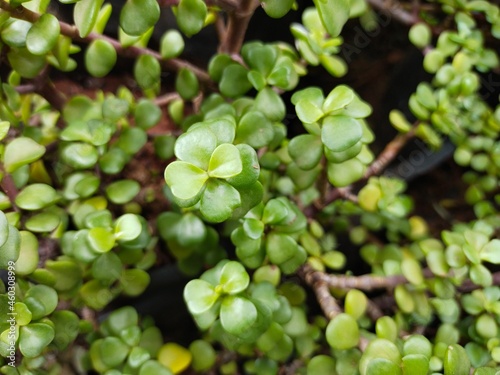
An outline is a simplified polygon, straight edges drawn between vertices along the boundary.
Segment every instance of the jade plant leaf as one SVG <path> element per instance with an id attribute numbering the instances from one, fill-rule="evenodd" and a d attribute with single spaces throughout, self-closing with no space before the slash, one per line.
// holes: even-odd
<path id="1" fill-rule="evenodd" d="M 242 169 L 241 173 L 227 179 L 230 184 L 238 188 L 245 186 L 250 186 L 256 183 L 259 177 L 260 173 L 260 166 L 257 154 L 253 148 L 246 144 L 240 144 L 236 146 L 239 152 L 242 164 Z"/>
<path id="2" fill-rule="evenodd" d="M 223 181 L 211 178 L 208 182 L 201 198 L 201 203 L 200 208 L 201 212 L 206 219 L 212 222 L 221 222 L 227 220 L 233 214 L 233 210 L 241 205 L 241 200 L 240 193 L 233 187 L 229 184 Z"/>
<path id="3" fill-rule="evenodd" d="M 19 342 L 19 349 L 24 356 L 28 358 L 33 358 L 39 356 L 54 338 L 55 334 L 54 329 L 49 324 L 43 323 L 34 323 L 20 327 Z"/>
<path id="4" fill-rule="evenodd" d="M 181 135 L 176 141 L 174 151 L 177 158 L 183 161 L 188 162 L 204 170 L 207 170 L 210 158 L 217 145 L 217 139 L 214 133 L 204 126 L 199 126 Z"/>
<path id="5" fill-rule="evenodd" d="M 33 320 L 37 320 L 52 313 L 56 309 L 58 301 L 58 296 L 56 291 L 52 288 L 48 286 L 39 284 L 41 285 L 36 285 L 30 288 L 25 295 L 24 302 L 31 312 Z"/>
<path id="6" fill-rule="evenodd" d="M 221 305 L 220 318 L 222 326 L 226 331 L 237 336 L 245 333 L 249 331 L 254 323 L 257 321 L 257 316 L 258 314 L 256 306 L 249 300 L 245 298 L 237 296 L 225 296 Z"/>
<path id="7" fill-rule="evenodd" d="M 201 314 L 209 310 L 214 304 L 217 300 L 219 296 L 215 291 L 214 286 L 206 281 L 197 279 L 194 279 L 187 283 L 184 289 L 184 300 L 186 301 L 189 311 L 193 314 Z"/>
<path id="8" fill-rule="evenodd" d="M 98 227 L 90 229 L 88 233 L 88 242 L 94 251 L 101 253 L 104 253 L 109 251 L 114 247 L 115 243 L 115 237 L 113 233 L 110 229 Z"/>
<path id="9" fill-rule="evenodd" d="M 182 53 L 185 44 L 182 35 L 177 30 L 173 29 L 168 31 L 164 33 L 160 41 L 160 53 L 163 58 L 168 59 L 174 58 L 178 56 Z"/>
<path id="10" fill-rule="evenodd" d="M 45 147 L 39 144 L 31 138 L 23 137 L 18 137 L 9 143 L 5 148 L 3 159 L 4 165 L 6 172 L 11 173 L 18 169 L 20 167 L 38 160 L 45 152 Z"/>
<path id="11" fill-rule="evenodd" d="M 160 8 L 158 2 L 154 0 L 127 0 L 120 13 L 120 21 L 119 19 L 120 26 L 128 35 L 137 36 L 144 34 L 149 29 L 155 25 L 160 16 Z"/>
<path id="12" fill-rule="evenodd" d="M 321 136 L 322 141 L 328 149 L 336 152 L 343 151 L 353 146 L 360 141 L 363 135 L 362 125 L 355 119 L 345 116 L 328 116 L 323 120 L 323 124 Z"/>
<path id="13" fill-rule="evenodd" d="M 87 48 L 85 54 L 85 67 L 92 76 L 97 77 L 104 77 L 112 70 L 117 60 L 117 54 L 115 48 L 106 40 L 97 39 L 91 42 Z"/>
<path id="14" fill-rule="evenodd" d="M 350 314 L 341 313 L 332 319 L 329 323 L 326 330 L 326 338 L 330 346 L 335 349 L 346 350 L 355 347 L 358 343 L 360 337 L 358 325 L 355 319 Z"/>
<path id="15" fill-rule="evenodd" d="M 41 71 L 46 65 L 46 60 L 44 55 L 35 55 L 30 52 L 25 48 L 20 48 L 16 49 L 12 48 L 7 54 L 7 57 L 10 65 L 21 77 L 28 78 L 34 78 L 39 75 Z"/>
<path id="16" fill-rule="evenodd" d="M 84 38 L 91 32 L 97 20 L 98 15 L 104 0 L 81 0 L 75 4 L 73 14 L 74 22 L 78 29 L 80 37 Z"/>
<path id="17" fill-rule="evenodd" d="M 21 208 L 25 210 L 38 210 L 46 207 L 53 204 L 58 200 L 59 196 L 55 189 L 51 186 L 46 184 L 39 183 L 35 183 L 27 186 L 22 190 L 20 191 L 15 200 L 16 205 Z"/>
<path id="18" fill-rule="evenodd" d="M 444 372 L 448 374 L 461 375 L 465 375 L 469 374 L 470 370 L 470 361 L 464 348 L 457 344 L 453 344 L 448 346 L 444 355 L 443 368 L 444 366 Z"/>
<path id="19" fill-rule="evenodd" d="M 301 169 L 310 170 L 317 166 L 323 154 L 322 149 L 322 143 L 320 137 L 308 134 L 304 134 L 293 138 L 288 145 L 288 151 L 291 157 Z"/>
<path id="20" fill-rule="evenodd" d="M 142 229 L 142 225 L 140 220 L 137 215 L 128 213 L 121 216 L 117 219 L 114 225 L 114 233 L 116 240 L 125 241 L 131 241 L 137 238 L 141 233 Z"/>
<path id="21" fill-rule="evenodd" d="M 192 358 L 190 351 L 176 343 L 165 343 L 160 349 L 158 353 L 158 362 L 164 366 L 168 368 L 175 374 L 181 373 L 190 365 Z"/>
<path id="22" fill-rule="evenodd" d="M 187 68 L 183 68 L 179 70 L 176 78 L 175 85 L 176 90 L 183 99 L 187 100 L 191 100 L 195 98 L 199 91 L 199 85 L 198 80 L 196 76 L 193 71 Z"/>
<path id="23" fill-rule="evenodd" d="M 234 145 L 230 144 L 222 144 L 216 148 L 212 154 L 209 162 L 208 173 L 210 177 L 226 179 L 238 175 L 242 170 L 242 163 L 238 149 Z"/>
<path id="24" fill-rule="evenodd" d="M 0 211 L 0 247 L 4 245 L 8 238 L 9 234 L 9 224 L 7 220 L 7 218 L 3 211 Z"/>
<path id="25" fill-rule="evenodd" d="M 0 268 L 7 269 L 9 262 L 14 262 L 18 259 L 20 252 L 21 238 L 18 230 L 12 225 L 7 225 L 7 234 L 5 242 L 0 247 Z"/>
<path id="26" fill-rule="evenodd" d="M 207 14 L 207 8 L 205 3 L 201 0 L 181 0 L 179 3 L 176 16 L 179 28 L 185 35 L 190 36 L 196 34 L 203 28 Z"/>
<path id="27" fill-rule="evenodd" d="M 243 291 L 249 286 L 250 278 L 244 267 L 238 262 L 230 261 L 224 265 L 221 271 L 220 280 L 220 284 L 224 292 L 230 294 L 235 294 L 239 293 Z"/>
<path id="28" fill-rule="evenodd" d="M 318 11 L 323 25 L 328 32 L 332 37 L 337 37 L 340 33 L 344 25 L 347 21 L 349 17 L 350 11 L 350 0 L 314 0 L 314 3 Z"/>
<path id="29" fill-rule="evenodd" d="M 137 181 L 133 180 L 120 180 L 114 182 L 110 184 L 106 187 L 106 194 L 110 201 L 116 204 L 124 204 L 130 201 L 139 193 L 140 189 L 140 185 Z"/>
<path id="30" fill-rule="evenodd" d="M 134 68 L 134 76 L 139 86 L 144 90 L 150 89 L 154 88 L 158 86 L 160 82 L 161 68 L 160 64 L 156 58 L 150 55 L 142 54 L 136 61 Z M 158 5 L 156 1 L 152 0 L 156 5 Z"/>
<path id="31" fill-rule="evenodd" d="M 28 32 L 26 40 L 26 46 L 29 51 L 35 55 L 43 55 L 48 53 L 56 44 L 60 31 L 60 26 L 58 20 L 53 14 L 45 13 L 35 22 Z"/>
<path id="32" fill-rule="evenodd" d="M 190 163 L 182 161 L 175 161 L 168 165 L 165 171 L 165 179 L 172 191 L 173 195 L 181 199 L 191 199 L 197 196 L 205 185 L 206 182 L 209 177 L 205 171 Z"/>
<path id="33" fill-rule="evenodd" d="M 294 2 L 293 0 L 262 0 L 264 10 L 269 17 L 276 18 L 280 18 L 287 14 L 292 7 Z"/>

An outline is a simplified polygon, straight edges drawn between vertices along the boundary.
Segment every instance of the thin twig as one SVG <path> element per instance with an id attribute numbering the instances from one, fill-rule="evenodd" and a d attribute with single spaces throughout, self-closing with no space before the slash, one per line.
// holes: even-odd
<path id="1" fill-rule="evenodd" d="M 322 309 L 324 314 L 328 319 L 332 319 L 339 314 L 342 313 L 342 310 L 331 293 L 327 284 L 323 282 L 316 282 L 311 285 L 316 295 L 318 302 Z"/>
<path id="2" fill-rule="evenodd" d="M 385 14 L 389 17 L 394 19 L 403 24 L 410 26 L 419 22 L 419 18 L 412 12 L 406 11 L 398 1 L 374 0 L 367 0 L 368 3 L 374 8 Z"/>
<path id="3" fill-rule="evenodd" d="M 158 97 L 154 99 L 154 103 L 159 106 L 161 107 L 166 105 L 175 100 L 179 99 L 180 97 L 180 95 L 176 92 L 172 92 L 174 93 L 168 93 L 164 95 Z"/>
<path id="4" fill-rule="evenodd" d="M 17 212 L 18 210 L 17 206 L 14 203 L 18 193 L 18 189 L 16 187 L 11 175 L 10 174 L 5 172 L 2 165 L 1 167 L 0 165 L 0 171 L 1 169 L 3 175 L 0 184 L 1 189 L 2 189 L 7 196 L 14 207 L 14 208 Z"/>
<path id="5" fill-rule="evenodd" d="M 244 40 L 244 37 L 250 20 L 255 10 L 259 4 L 259 0 L 241 0 L 238 8 L 228 14 L 228 19 L 226 33 L 218 51 L 223 53 L 227 53 L 231 55 L 239 53 Z"/>
<path id="6" fill-rule="evenodd" d="M 418 122 L 412 126 L 411 130 L 406 133 L 397 135 L 392 141 L 388 143 L 384 149 L 379 155 L 376 160 L 372 163 L 365 173 L 364 178 L 367 179 L 373 176 L 380 175 L 387 166 L 394 160 L 401 150 L 407 143 L 411 139 L 415 136 L 415 132 L 419 124 Z"/>
<path id="7" fill-rule="evenodd" d="M 93 32 L 84 38 L 80 37 L 79 32 L 76 26 L 60 21 L 59 22 L 61 34 L 67 36 L 76 41 L 84 43 L 89 43 L 95 40 L 103 40 L 109 42 L 115 49 L 118 54 L 125 57 L 135 58 L 141 55 L 150 55 L 157 59 L 164 68 L 168 70 L 178 71 L 182 68 L 187 68 L 191 70 L 202 83 L 210 89 L 214 89 L 215 86 L 207 72 L 184 60 L 180 59 L 163 59 L 158 52 L 148 48 L 132 46 L 128 47 L 123 47 L 119 41 L 104 35 Z M 10 13 L 12 17 L 34 23 L 40 18 L 41 14 L 29 10 L 21 6 L 14 7 L 4 0 L 0 0 L 0 8 Z"/>

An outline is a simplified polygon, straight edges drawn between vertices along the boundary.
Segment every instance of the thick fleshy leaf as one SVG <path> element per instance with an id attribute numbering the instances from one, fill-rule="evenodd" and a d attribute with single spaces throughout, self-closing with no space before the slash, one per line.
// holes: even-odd
<path id="1" fill-rule="evenodd" d="M 104 0 L 81 0 L 76 3 L 74 8 L 73 15 L 74 22 L 78 29 L 80 37 L 86 37 L 92 30 L 97 20 L 98 15 Z"/>
<path id="2" fill-rule="evenodd" d="M 201 0 L 181 0 L 178 6 L 176 15 L 177 21 L 179 28 L 185 35 L 190 36 L 196 34 L 203 28 L 207 14 L 207 8 L 205 3 Z"/>
<path id="3" fill-rule="evenodd" d="M 286 114 L 286 108 L 284 103 L 281 97 L 274 91 L 270 88 L 265 88 L 258 93 L 255 99 L 255 108 L 259 111 L 263 113 L 269 120 L 274 121 L 282 121 Z"/>
<path id="4" fill-rule="evenodd" d="M 182 53 L 185 44 L 182 35 L 177 30 L 173 29 L 174 30 L 168 30 L 162 37 L 160 41 L 160 53 L 164 59 L 169 59 L 174 58 L 178 56 Z"/>
<path id="5" fill-rule="evenodd" d="M 141 99 L 136 105 L 134 112 L 134 118 L 136 125 L 144 129 L 148 129 L 154 126 L 159 122 L 161 118 L 162 112 L 158 105 L 152 101 L 147 99 Z"/>
<path id="6" fill-rule="evenodd" d="M 57 348 L 59 350 L 64 350 L 75 340 L 79 333 L 79 319 L 77 315 L 73 312 L 68 310 L 59 310 L 61 311 L 56 311 L 52 314 L 50 319 L 54 323 L 55 335 L 53 343 Z"/>
<path id="7" fill-rule="evenodd" d="M 116 204 L 124 204 L 131 201 L 138 194 L 140 190 L 140 185 L 137 181 L 133 180 L 120 180 L 114 182 L 110 184 L 106 187 L 106 194 L 110 201 Z"/>
<path id="8" fill-rule="evenodd" d="M 88 241 L 93 250 L 97 252 L 102 253 L 110 251 L 113 247 L 115 243 L 115 237 L 112 231 L 106 228 L 96 227 L 90 229 L 88 233 Z"/>
<path id="9" fill-rule="evenodd" d="M 314 0 L 314 3 L 318 11 L 323 25 L 328 32 L 332 37 L 337 37 L 340 33 L 344 25 L 347 21 L 349 17 L 350 11 L 350 0 Z"/>
<path id="10" fill-rule="evenodd" d="M 247 76 L 248 70 L 240 64 L 234 63 L 228 66 L 223 70 L 221 78 L 219 85 L 221 93 L 225 96 L 231 98 L 235 98 L 244 95 L 252 86 Z"/>
<path id="11" fill-rule="evenodd" d="M 204 170 L 207 170 L 210 158 L 217 145 L 217 139 L 214 133 L 205 127 L 203 126 L 199 126 L 183 134 L 177 139 L 174 150 L 176 156 L 181 160 L 192 164 Z"/>
<path id="12" fill-rule="evenodd" d="M 6 172 L 11 173 L 20 167 L 38 160 L 45 152 L 45 147 L 39 144 L 30 138 L 24 137 L 17 137 L 5 147 L 3 161 Z"/>
<path id="13" fill-rule="evenodd" d="M 25 210 L 38 210 L 53 204 L 58 198 L 58 194 L 52 186 L 45 184 L 37 183 L 26 186 L 17 196 L 15 202 L 17 206 Z"/>
<path id="14" fill-rule="evenodd" d="M 25 358 L 34 358 L 40 355 L 43 351 L 50 343 L 54 339 L 55 335 L 54 329 L 49 324 L 43 323 L 35 323 L 20 327 L 19 340 L 19 349 Z"/>
<path id="15" fill-rule="evenodd" d="M 161 67 L 160 64 L 156 58 L 150 55 L 142 54 L 144 55 L 140 55 L 135 64 L 134 69 L 134 76 L 138 84 L 141 88 L 145 90 L 154 88 L 158 86 L 160 82 Z M 152 0 L 153 1 L 158 5 L 156 1 Z"/>
<path id="16" fill-rule="evenodd" d="M 44 55 L 34 55 L 24 48 L 15 49 L 13 48 L 8 52 L 7 57 L 9 61 L 10 65 L 21 77 L 26 78 L 34 78 L 40 74 L 41 70 L 45 67 L 46 63 L 46 59 Z"/>
<path id="17" fill-rule="evenodd" d="M 362 178 L 364 173 L 366 169 L 365 165 L 356 159 L 351 159 L 339 164 L 332 163 L 328 163 L 328 179 L 334 186 L 339 187 L 343 187 L 348 185 Z"/>
<path id="18" fill-rule="evenodd" d="M 91 42 L 87 48 L 85 54 L 85 65 L 88 72 L 95 77 L 104 77 L 112 70 L 117 60 L 117 54 L 115 48 L 106 40 L 97 39 Z"/>
<path id="19" fill-rule="evenodd" d="M 214 179 L 210 179 L 202 196 L 200 210 L 204 217 L 211 222 L 221 222 L 227 220 L 233 214 L 233 210 L 241 205 L 241 200 L 240 193 L 233 187 L 229 184 L 223 181 Z"/>
<path id="20" fill-rule="evenodd" d="M 195 98 L 199 91 L 199 85 L 198 80 L 196 76 L 193 71 L 187 68 L 181 68 L 178 73 L 176 78 L 175 85 L 176 90 L 183 99 L 187 100 L 191 100 Z"/>
<path id="21" fill-rule="evenodd" d="M 447 347 L 444 357 L 443 365 L 445 374 L 464 375 L 468 375 L 470 371 L 470 361 L 464 348 L 457 344 L 453 344 Z"/>
<path id="22" fill-rule="evenodd" d="M 52 288 L 48 286 L 39 284 L 32 287 L 27 291 L 24 300 L 24 302 L 31 312 L 33 320 L 37 320 L 52 313 L 56 309 L 58 301 L 58 295 L 56 291 Z"/>
<path id="23" fill-rule="evenodd" d="M 226 263 L 222 269 L 220 277 L 220 284 L 224 292 L 230 294 L 237 294 L 243 291 L 249 286 L 250 278 L 244 267 L 238 262 L 234 261 L 230 261 Z"/>
<path id="24" fill-rule="evenodd" d="M 58 20 L 53 14 L 45 13 L 35 22 L 28 32 L 26 40 L 26 48 L 32 53 L 36 55 L 43 55 L 48 53 L 56 44 L 60 31 L 60 26 Z"/>
<path id="25" fill-rule="evenodd" d="M 235 147 L 238 149 L 242 163 L 242 169 L 241 173 L 226 180 L 230 183 L 230 184 L 238 188 L 245 186 L 250 186 L 257 182 L 258 178 L 260 174 L 260 167 L 258 157 L 256 152 L 253 148 L 246 144 L 240 144 Z"/>
<path id="26" fill-rule="evenodd" d="M 141 234 L 142 230 L 142 225 L 140 220 L 138 216 L 134 214 L 129 213 L 121 216 L 117 219 L 114 225 L 114 232 L 116 240 L 125 241 L 131 241 L 137 238 Z"/>
<path id="27" fill-rule="evenodd" d="M 91 144 L 95 146 L 100 146 L 108 143 L 115 129 L 114 125 L 95 119 L 96 120 L 82 121 L 75 121 L 71 123 L 60 133 L 60 137 L 62 140 L 73 141 L 83 141 Z"/>
<path id="28" fill-rule="evenodd" d="M 256 306 L 249 300 L 245 298 L 237 296 L 225 296 L 221 305 L 220 317 L 222 326 L 227 332 L 238 336 L 247 332 L 257 320 L 257 316 L 258 314 Z"/>
<path id="29" fill-rule="evenodd" d="M 239 120 L 236 136 L 237 142 L 246 143 L 252 147 L 257 149 L 268 145 L 274 139 L 274 129 L 272 124 L 268 119 L 268 118 L 259 112 L 255 111 L 249 111 Z"/>
<path id="30" fill-rule="evenodd" d="M 142 294 L 149 284 L 150 282 L 150 278 L 149 274 L 145 271 L 141 269 L 136 268 L 134 269 L 125 269 L 122 274 L 119 281 L 124 294 L 131 297 L 136 297 Z"/>
<path id="31" fill-rule="evenodd" d="M 238 149 L 234 145 L 230 144 L 222 144 L 216 148 L 211 156 L 209 163 L 208 174 L 210 177 L 226 179 L 238 175 L 242 170 L 242 163 Z"/>
<path id="32" fill-rule="evenodd" d="M 297 115 L 302 122 L 307 123 L 313 123 L 318 121 L 324 114 L 322 110 L 313 102 L 303 99 L 305 100 L 299 100 L 296 105 L 296 109 Z"/>
<path id="33" fill-rule="evenodd" d="M 120 27 L 129 35 L 134 36 L 138 36 L 143 34 L 156 24 L 160 16 L 160 8 L 158 2 L 155 0 L 127 0 L 120 13 Z"/>
<path id="34" fill-rule="evenodd" d="M 272 232 L 267 236 L 266 244 L 266 248 L 269 259 L 272 263 L 279 265 L 293 258 L 298 250 L 298 245 L 295 240 L 291 237 L 285 234 L 280 234 Z"/>
<path id="35" fill-rule="evenodd" d="M 181 373 L 190 365 L 192 358 L 190 351 L 176 343 L 165 343 L 160 349 L 158 353 L 158 362 L 164 366 L 168 368 L 175 374 Z"/>
<path id="36" fill-rule="evenodd" d="M 354 98 L 354 93 L 352 89 L 347 86 L 343 85 L 339 85 L 334 88 L 328 95 L 323 104 L 323 110 L 327 113 L 335 111 L 344 108 L 352 102 Z"/>
<path id="37" fill-rule="evenodd" d="M 280 18 L 287 14 L 294 4 L 294 0 L 262 0 L 262 5 L 267 15 L 273 18 Z"/>
<path id="38" fill-rule="evenodd" d="M 488 243 L 484 246 L 480 253 L 480 256 L 482 260 L 495 264 L 500 264 L 500 240 L 498 239 L 493 239 Z"/>
<path id="39" fill-rule="evenodd" d="M 323 153 L 322 144 L 320 137 L 308 134 L 304 134 L 293 138 L 288 145 L 288 151 L 291 157 L 300 168 L 306 170 L 310 170 L 317 166 Z"/>
<path id="40" fill-rule="evenodd" d="M 215 291 L 214 286 L 206 281 L 198 279 L 194 279 L 187 283 L 184 289 L 184 300 L 186 301 L 189 311 L 193 314 L 201 314 L 209 310 L 214 304 L 217 300 L 219 296 Z"/>
<path id="41" fill-rule="evenodd" d="M 0 268 L 5 270 L 9 266 L 9 262 L 13 262 L 17 261 L 20 253 L 21 238 L 18 230 L 14 226 L 8 225 L 6 229 L 7 235 L 5 242 L 0 247 Z"/>
<path id="42" fill-rule="evenodd" d="M 57 228 L 61 221 L 60 215 L 50 212 L 42 212 L 31 217 L 26 221 L 25 226 L 29 231 L 41 233 L 46 232 L 50 232 Z"/>
<path id="43" fill-rule="evenodd" d="M 328 116 L 323 120 L 323 124 L 321 136 L 322 141 L 328 149 L 336 152 L 343 151 L 350 148 L 360 141 L 363 135 L 363 132 L 361 123 L 355 119 L 345 116 Z"/>
<path id="44" fill-rule="evenodd" d="M 172 192 L 177 198 L 186 200 L 196 197 L 204 186 L 209 176 L 205 171 L 190 163 L 182 161 L 175 161 L 168 165 L 165 171 L 165 179 Z"/>
<path id="45" fill-rule="evenodd" d="M 76 169 L 84 169 L 92 167 L 97 163 L 99 156 L 97 149 L 93 145 L 85 143 L 77 142 L 73 142 L 64 147 L 61 154 L 61 157 L 64 162 L 70 166 Z"/>

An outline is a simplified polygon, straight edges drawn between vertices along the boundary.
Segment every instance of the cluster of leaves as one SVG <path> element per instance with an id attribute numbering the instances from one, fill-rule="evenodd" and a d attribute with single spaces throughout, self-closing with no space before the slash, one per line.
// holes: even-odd
<path id="1" fill-rule="evenodd" d="M 500 289 L 492 265 L 500 264 L 498 179 L 500 175 L 500 107 L 491 108 L 480 94 L 481 75 L 499 68 L 499 58 L 487 39 L 500 37 L 500 9 L 483 0 L 430 2 L 417 19 L 402 8 L 388 10 L 413 19 L 408 39 L 425 54 L 423 66 L 433 79 L 420 83 L 408 102 L 411 116 L 393 110 L 388 119 L 399 133 L 376 160 L 369 147 L 375 138 L 368 119 L 373 109 L 350 87 L 341 83 L 326 93 L 318 87 L 303 86 L 310 67 L 321 66 L 335 78 L 347 74 L 348 64 L 339 57 L 343 42 L 341 32 L 349 18 L 374 16 L 367 0 L 318 0 L 302 13 L 302 23 L 289 25 L 296 44 L 253 42 L 242 43 L 246 25 L 259 3 L 270 17 L 278 19 L 297 7 L 293 0 L 231 1 L 180 0 L 171 2 L 178 29 L 165 30 L 155 51 L 147 46 L 160 20 L 160 4 L 155 0 L 127 0 L 120 11 L 116 40 L 104 34 L 114 9 L 100 0 L 78 0 L 73 7 L 74 28 L 48 12 L 50 1 L 0 1 L 0 48 L 11 71 L 3 75 L 0 90 L 0 268 L 10 276 L 0 283 L 0 372 L 7 374 L 52 374 L 64 372 L 143 375 L 215 370 L 221 373 L 276 374 L 282 370 L 304 374 L 496 374 L 500 363 Z M 451 226 L 435 239 L 423 217 L 410 216 L 414 205 L 402 179 L 380 176 L 383 169 L 411 137 L 417 136 L 436 149 L 448 138 L 455 146 L 454 159 L 458 165 L 472 169 L 462 175 L 469 186 L 464 199 L 473 206 L 476 220 Z M 140 296 L 151 281 L 148 270 L 172 258 L 183 272 L 193 278 L 184 287 L 184 301 L 203 335 L 186 348 L 172 342 L 164 344 L 163 335 L 148 318 L 141 319 L 132 306 L 102 313 L 118 295 Z M 69 72 L 77 68 L 79 56 L 91 77 L 105 77 L 113 71 L 119 55 L 133 59 L 134 88 L 65 98 L 52 84 L 50 69 Z M 221 38 L 219 52 L 209 60 L 206 72 L 181 59 L 185 40 L 215 22 Z M 140 177 L 136 161 L 144 150 L 165 171 Z M 369 275 L 353 276 L 357 269 L 345 269 L 350 250 L 357 251 L 370 270 Z M 289 136 L 286 108 L 293 108 L 306 133 Z M 176 70 L 175 78 L 165 86 L 163 71 Z M 381 297 L 369 293 L 376 288 L 389 291 Z M 308 298 L 313 291 L 323 315 Z M 341 248 L 337 243 L 348 239 L 352 247 Z M 160 123 L 168 131 L 152 129 Z M 166 93 L 166 87 L 175 87 L 175 93 Z"/>

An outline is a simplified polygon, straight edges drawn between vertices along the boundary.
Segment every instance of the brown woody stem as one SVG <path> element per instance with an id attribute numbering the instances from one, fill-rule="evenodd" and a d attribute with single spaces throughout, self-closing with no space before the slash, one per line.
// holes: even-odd
<path id="1" fill-rule="evenodd" d="M 225 36 L 220 46 L 219 51 L 223 53 L 234 54 L 238 54 L 243 43 L 245 34 L 250 20 L 255 10 L 259 4 L 259 0 L 241 0 L 238 8 L 228 14 L 228 21 Z"/>
<path id="2" fill-rule="evenodd" d="M 389 17 L 394 19 L 403 24 L 410 26 L 415 24 L 419 22 L 419 18 L 412 12 L 405 10 L 402 6 L 400 2 L 393 0 L 394 1 L 378 0 L 367 0 L 368 3 L 374 8 L 385 14 Z"/>

